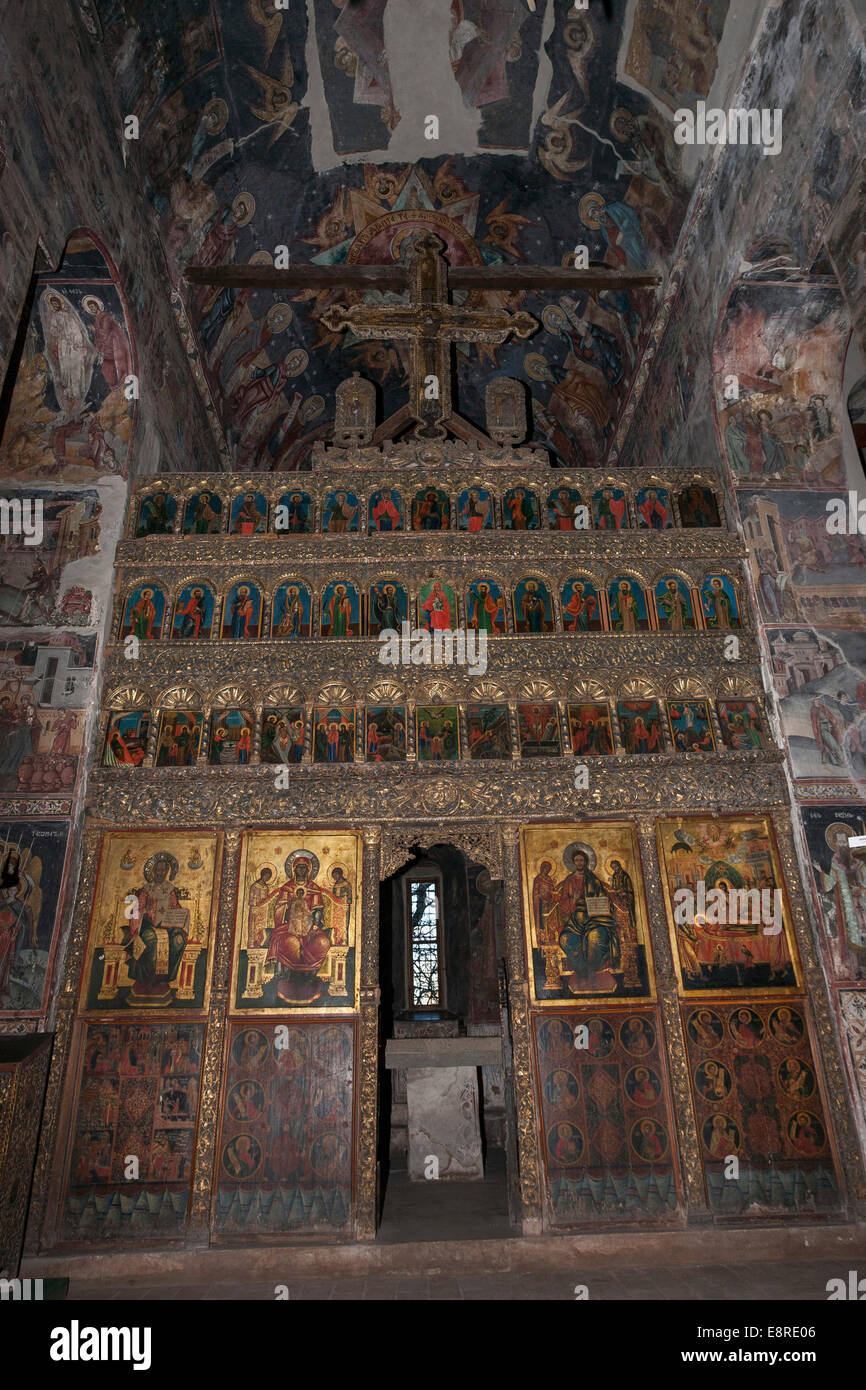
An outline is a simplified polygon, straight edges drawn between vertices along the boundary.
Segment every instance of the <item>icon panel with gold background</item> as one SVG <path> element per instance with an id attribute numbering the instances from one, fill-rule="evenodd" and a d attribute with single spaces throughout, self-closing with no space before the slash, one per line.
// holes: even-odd
<path id="1" fill-rule="evenodd" d="M 343 831 L 262 830 L 245 832 L 242 839 L 235 927 L 232 999 L 233 1012 L 246 1014 L 344 1012 L 356 1009 L 358 984 L 357 925 L 360 910 L 362 849 L 359 834 Z"/>
<path id="2" fill-rule="evenodd" d="M 524 913 L 532 1001 L 539 1005 L 605 997 L 613 1000 L 652 999 L 654 988 L 642 870 L 635 828 L 631 822 L 602 821 L 567 824 L 539 824 L 521 828 L 521 855 Z"/>
<path id="3" fill-rule="evenodd" d="M 196 1012 L 206 1010 L 222 845 L 221 834 L 211 831 L 168 830 L 133 832 L 107 832 L 103 838 L 94 896 L 81 996 L 81 1010 L 89 1015 L 157 1010 Z"/>

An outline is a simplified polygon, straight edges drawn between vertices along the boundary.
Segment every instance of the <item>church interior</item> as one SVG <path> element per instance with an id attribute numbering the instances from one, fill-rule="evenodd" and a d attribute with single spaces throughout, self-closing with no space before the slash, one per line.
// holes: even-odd
<path id="1" fill-rule="evenodd" d="M 866 0 L 66 0 L 22 6 L 3 0 L 0 46 L 0 1119 L 0 1278 L 62 1287 L 70 1298 L 524 1298 L 825 1300 L 866 1249 Z"/>

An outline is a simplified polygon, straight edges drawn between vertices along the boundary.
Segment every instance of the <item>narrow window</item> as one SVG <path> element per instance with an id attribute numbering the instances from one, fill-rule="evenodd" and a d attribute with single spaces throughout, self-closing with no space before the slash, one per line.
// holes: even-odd
<path id="1" fill-rule="evenodd" d="M 432 877 L 408 879 L 407 886 L 409 988 L 412 1007 L 444 1007 L 444 985 L 441 966 L 441 913 L 439 881 Z"/>

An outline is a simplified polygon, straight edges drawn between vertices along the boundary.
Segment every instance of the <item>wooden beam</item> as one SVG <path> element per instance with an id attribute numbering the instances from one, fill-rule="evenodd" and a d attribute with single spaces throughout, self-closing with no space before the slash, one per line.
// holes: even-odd
<path id="1" fill-rule="evenodd" d="M 448 267 L 448 283 L 450 289 L 503 289 L 547 291 L 562 289 L 625 289 L 655 287 L 661 283 L 661 276 L 650 272 L 612 269 L 594 266 L 584 270 L 567 267 L 543 267 L 510 264 L 478 267 L 470 266 Z"/>
<path id="2" fill-rule="evenodd" d="M 300 265 L 278 270 L 270 266 L 229 264 L 215 267 L 188 266 L 184 277 L 189 283 L 254 289 L 319 290 L 345 290 L 378 287 L 402 290 L 408 286 L 408 267 L 395 265 L 333 266 Z M 655 288 L 663 278 L 656 273 L 593 266 L 583 271 L 569 267 L 541 267 L 518 265 L 448 267 L 448 287 L 453 290 L 529 290 L 536 291 Z"/>
<path id="3" fill-rule="evenodd" d="M 187 266 L 184 277 L 189 283 L 246 288 L 283 288 L 299 291 L 307 289 L 322 290 L 364 289 L 373 286 L 384 286 L 397 289 L 408 287 L 408 268 L 403 266 L 331 266 L 301 265 L 279 270 L 267 265 L 246 265 L 230 264 L 214 267 Z"/>

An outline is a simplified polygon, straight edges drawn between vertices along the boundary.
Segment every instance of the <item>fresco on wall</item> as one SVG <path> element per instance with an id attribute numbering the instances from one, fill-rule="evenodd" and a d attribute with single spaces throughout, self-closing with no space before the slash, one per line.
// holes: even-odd
<path id="1" fill-rule="evenodd" d="M 257 831 L 244 834 L 241 853 L 239 898 L 235 929 L 232 999 L 235 1012 L 248 1013 L 347 1011 L 356 1007 L 358 974 L 356 943 L 361 884 L 361 853 L 359 836 L 347 833 L 314 832 L 301 836 L 287 832 Z"/>
<path id="2" fill-rule="evenodd" d="M 41 478 L 74 482 L 87 482 L 97 474 L 126 474 L 136 410 L 134 398 L 129 398 L 127 378 L 134 373 L 133 353 L 123 305 L 107 266 L 93 247 L 86 251 L 68 253 L 58 275 L 38 277 L 23 349 L 0 443 L 0 476 L 19 480 Z M 101 260 L 101 276 L 94 268 Z"/>
<path id="3" fill-rule="evenodd" d="M 540 1003 L 556 1003 L 579 997 L 608 995 L 619 998 L 651 998 L 652 978 L 642 872 L 634 826 L 620 822 L 589 822 L 565 826 L 535 826 L 522 829 L 523 908 L 530 970 L 531 999 Z"/>
<path id="4" fill-rule="evenodd" d="M 38 488 L 28 490 L 26 497 L 42 503 L 42 542 L 37 545 L 24 543 L 28 537 L 7 535 L 0 538 L 0 621 L 10 625 L 31 623 L 85 625 L 90 621 L 93 598 L 90 590 L 70 581 L 69 566 L 99 554 L 103 501 L 96 488 L 75 492 L 55 492 Z M 89 568 L 86 577 L 79 568 L 75 573 L 90 580 L 93 568 Z"/>
<path id="5" fill-rule="evenodd" d="M 866 993 L 862 990 L 840 990 L 838 997 L 847 1040 L 854 1085 L 854 1093 L 860 1105 L 861 1120 L 866 1121 Z"/>
<path id="6" fill-rule="evenodd" d="M 821 286 L 762 285 L 742 284 L 733 289 L 716 349 L 716 395 L 720 429 L 734 482 L 741 486 L 757 480 L 768 486 L 828 487 L 845 483 L 841 436 L 844 404 L 839 396 L 850 324 L 838 290 Z M 725 382 L 736 375 L 739 398 L 730 402 L 724 395 Z"/>
<path id="7" fill-rule="evenodd" d="M 853 785 L 866 785 L 866 633 L 808 628 L 766 628 L 780 716 L 796 779 L 839 786 L 840 794 L 853 794 Z"/>
<path id="8" fill-rule="evenodd" d="M 532 100 L 546 0 L 528 7 L 519 0 L 455 0 L 441 30 L 449 46 L 436 72 L 455 87 L 450 101 L 480 113 L 478 138 L 480 149 L 527 149 L 530 142 Z M 334 151 L 343 155 L 385 149 L 401 121 L 392 86 L 392 62 L 386 46 L 386 2 L 367 0 L 343 9 L 336 19 L 326 0 L 315 0 L 318 57 L 329 110 Z"/>
<path id="9" fill-rule="evenodd" d="M 58 798 L 71 797 L 76 784 L 93 673 L 95 636 L 80 636 L 72 631 L 47 635 L 24 631 L 0 642 L 0 806 L 9 798 L 51 798 L 53 810 Z"/>
<path id="10" fill-rule="evenodd" d="M 108 832 L 103 838 L 82 981 L 81 1009 L 92 1014 L 140 1009 L 200 1011 L 206 1007 L 210 969 L 210 949 L 221 859 L 221 837 L 211 832 Z"/>
<path id="11" fill-rule="evenodd" d="M 672 111 L 684 106 L 692 107 L 697 100 L 708 95 L 716 73 L 718 52 L 729 8 L 729 0 L 711 0 L 698 6 L 661 6 L 654 0 L 637 0 L 630 42 L 625 59 L 626 73 Z"/>
<path id="12" fill-rule="evenodd" d="M 711 820 L 694 817 L 658 821 L 656 829 L 671 943 L 678 972 L 678 987 L 683 994 L 758 990 L 799 985 L 798 960 L 780 862 L 770 819 L 757 817 L 717 817 Z"/>
<path id="13" fill-rule="evenodd" d="M 750 564 L 765 622 L 791 621 L 828 627 L 853 628 L 861 626 L 866 600 L 866 550 L 863 536 L 829 534 L 827 504 L 838 493 L 781 491 L 772 493 L 740 492 L 739 499 Z"/>
<path id="14" fill-rule="evenodd" d="M 819 1081 L 802 1004 L 762 999 L 751 1008 L 735 1003 L 683 1009 L 683 1017 L 709 1207 L 720 1216 L 741 1217 L 757 1203 L 761 1208 L 803 1213 L 835 1209 L 840 1197 Z M 725 1161 L 733 1155 L 738 1159 L 736 1175 Z"/>
<path id="15" fill-rule="evenodd" d="M 0 1017 L 42 1013 L 48 1007 L 53 959 L 56 947 L 55 928 L 59 928 L 59 912 L 67 843 L 70 827 L 68 822 L 42 821 L 11 822 L 3 820 L 0 824 Z"/>
<path id="16" fill-rule="evenodd" d="M 63 1234 L 66 1239 L 99 1240 L 180 1235 L 185 1223 L 194 1164 L 195 1139 L 205 1024 L 136 1023 L 122 1024 L 90 1024 L 84 1030 L 82 1067 L 72 1125 L 73 1139 L 64 1210 Z M 137 1176 L 130 1179 L 130 1157 L 137 1158 Z"/>
<path id="17" fill-rule="evenodd" d="M 301 1023 L 289 1015 L 282 1022 L 270 1021 L 266 1030 L 237 1022 L 230 1027 L 217 1158 L 216 1229 L 222 1233 L 263 1231 L 312 1233 L 346 1231 L 351 1222 L 352 1198 L 354 1032 L 351 1023 Z"/>
<path id="18" fill-rule="evenodd" d="M 655 1010 L 599 1014 L 571 1009 L 553 1018 L 534 1017 L 534 1033 L 545 1164 L 552 1224 L 563 1228 L 592 1218 L 659 1221 L 673 1218 L 678 1208 L 676 1146 L 659 1020 Z"/>
<path id="19" fill-rule="evenodd" d="M 866 835 L 866 807 L 834 806 L 806 806 L 801 809 L 814 888 L 833 971 L 837 978 L 851 980 L 866 980 L 866 860 L 852 852 L 849 845 L 850 837 Z"/>

